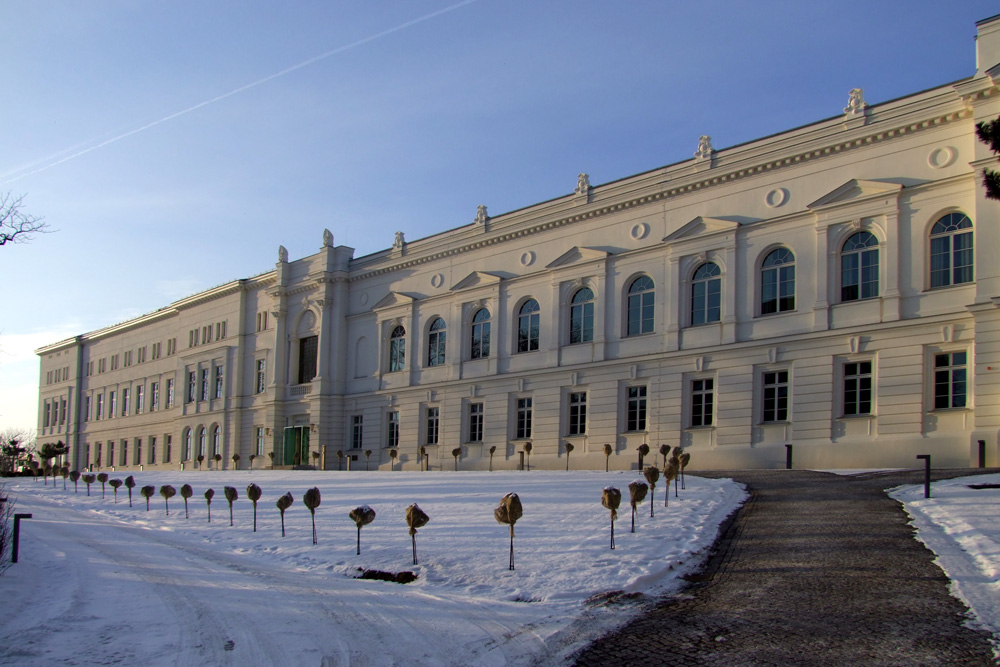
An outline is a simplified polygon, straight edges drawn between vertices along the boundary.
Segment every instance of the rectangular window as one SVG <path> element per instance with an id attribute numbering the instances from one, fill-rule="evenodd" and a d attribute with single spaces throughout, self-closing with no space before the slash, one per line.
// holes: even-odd
<path id="1" fill-rule="evenodd" d="M 788 370 L 766 372 L 762 374 L 763 409 L 762 422 L 783 422 L 788 420 Z"/>
<path id="2" fill-rule="evenodd" d="M 104 394 L 98 394 L 96 400 L 96 420 L 99 420 L 103 418 Z"/>
<path id="3" fill-rule="evenodd" d="M 265 359 L 258 359 L 256 362 L 256 393 L 260 394 L 265 392 L 266 386 L 266 364 Z"/>
<path id="4" fill-rule="evenodd" d="M 266 330 L 268 327 L 268 313 L 265 311 L 261 311 L 257 313 L 257 326 L 256 331 L 259 332 Z"/>
<path id="5" fill-rule="evenodd" d="M 93 365 L 93 361 L 88 361 L 86 367 L 86 375 L 89 377 L 93 375 L 93 371 L 94 367 Z"/>
<path id="6" fill-rule="evenodd" d="M 117 402 L 116 401 L 116 391 L 109 391 L 108 408 L 108 418 L 113 419 L 115 415 L 116 411 Z"/>
<path id="7" fill-rule="evenodd" d="M 847 416 L 871 414 L 872 402 L 872 361 L 846 363 L 844 367 L 844 383 L 843 387 L 844 407 L 843 414 Z"/>
<path id="8" fill-rule="evenodd" d="M 627 388 L 627 400 L 626 431 L 644 431 L 646 427 L 647 399 L 647 386 L 634 386 Z"/>
<path id="9" fill-rule="evenodd" d="M 439 407 L 428 407 L 426 415 L 426 436 L 425 443 L 428 445 L 437 445 L 439 437 Z"/>
<path id="10" fill-rule="evenodd" d="M 299 363 L 298 384 L 310 382 L 317 376 L 318 336 L 311 336 L 300 339 L 299 344 Z"/>
<path id="11" fill-rule="evenodd" d="M 50 423 L 51 404 L 49 402 L 45 402 L 44 407 L 43 428 L 49 427 Z"/>
<path id="12" fill-rule="evenodd" d="M 167 393 L 166 398 L 166 407 L 169 408 L 174 405 L 174 379 L 167 379 L 166 389 Z"/>
<path id="13" fill-rule="evenodd" d="M 98 365 L 98 373 L 102 373 L 106 372 L 106 358 L 103 358 L 99 360 Z"/>
<path id="14" fill-rule="evenodd" d="M 469 419 L 468 442 L 482 442 L 483 438 L 483 429 L 484 407 L 484 403 L 469 403 Z"/>
<path id="15" fill-rule="evenodd" d="M 195 371 L 189 371 L 188 374 L 187 393 L 186 402 L 190 403 L 195 401 L 197 382 L 197 375 Z"/>
<path id="16" fill-rule="evenodd" d="M 152 465 L 156 463 L 156 456 L 157 438 L 154 436 L 150 437 L 149 453 L 149 457 L 148 464 Z"/>
<path id="17" fill-rule="evenodd" d="M 151 382 L 150 410 L 151 412 L 155 411 L 159 409 L 159 381 Z"/>
<path id="18" fill-rule="evenodd" d="M 84 396 L 84 413 L 83 417 L 85 422 L 89 422 L 91 419 L 91 395 Z"/>
<path id="19" fill-rule="evenodd" d="M 967 389 L 967 352 L 958 352 L 935 354 L 934 359 L 934 409 L 963 408 L 968 404 L 966 395 Z"/>
<path id="20" fill-rule="evenodd" d="M 147 348 L 145 346 L 138 348 L 137 353 L 138 363 L 144 363 L 146 360 L 146 354 Z"/>
<path id="21" fill-rule="evenodd" d="M 265 452 L 265 427 L 256 427 L 256 450 L 255 452 L 256 456 L 260 457 L 264 456 Z"/>
<path id="22" fill-rule="evenodd" d="M 105 467 L 112 467 L 114 464 L 114 441 L 108 441 L 108 446 L 105 463 Z"/>
<path id="23" fill-rule="evenodd" d="M 92 461 L 94 465 L 100 466 L 102 451 L 102 443 L 96 441 L 94 451 L 94 457 Z"/>
<path id="24" fill-rule="evenodd" d="M 172 449 L 172 435 L 165 435 L 164 452 L 164 463 L 168 463 L 171 461 Z"/>
<path id="25" fill-rule="evenodd" d="M 214 399 L 222 398 L 223 394 L 223 367 L 220 365 L 215 367 Z"/>
<path id="26" fill-rule="evenodd" d="M 352 421 L 351 444 L 352 449 L 361 449 L 363 445 L 363 415 L 352 415 Z"/>
<path id="27" fill-rule="evenodd" d="M 209 399 L 209 373 L 208 369 L 201 369 L 200 400 L 204 401 Z"/>
<path id="28" fill-rule="evenodd" d="M 528 439 L 532 437 L 532 424 L 533 398 L 518 398 L 516 405 L 516 426 L 515 435 L 516 439 Z"/>
<path id="29" fill-rule="evenodd" d="M 133 465 L 139 466 L 142 462 L 142 438 L 136 438 L 134 444 Z"/>
<path id="30" fill-rule="evenodd" d="M 130 389 L 125 388 L 121 390 L 122 406 L 122 416 L 128 416 L 130 413 L 130 406 L 129 402 L 130 396 Z"/>
<path id="31" fill-rule="evenodd" d="M 144 408 L 144 385 L 139 385 L 136 389 L 135 414 L 143 414 Z"/>
<path id="32" fill-rule="evenodd" d="M 387 414 L 387 432 L 386 447 L 391 448 L 397 448 L 399 443 L 399 415 L 398 411 L 389 411 Z"/>
<path id="33" fill-rule="evenodd" d="M 177 348 L 176 345 L 176 338 L 172 338 L 167 341 L 167 356 L 171 355 L 175 353 Z"/>
<path id="34" fill-rule="evenodd" d="M 132 365 L 132 351 L 131 350 L 124 352 L 123 357 L 124 357 L 123 362 L 123 367 L 128 367 Z"/>
<path id="35" fill-rule="evenodd" d="M 123 468 L 128 465 L 128 443 L 125 439 L 121 441 L 120 458 L 120 464 Z"/>
<path id="36" fill-rule="evenodd" d="M 691 382 L 691 427 L 711 426 L 713 422 L 714 384 L 714 379 L 698 379 Z"/>
<path id="37" fill-rule="evenodd" d="M 60 415 L 59 424 L 61 425 L 65 424 L 67 416 L 67 403 L 65 399 L 60 399 Z"/>
<path id="38" fill-rule="evenodd" d="M 587 394 L 584 392 L 574 392 L 569 394 L 568 401 L 569 412 L 568 415 L 568 435 L 584 435 L 586 432 L 587 400 Z"/>

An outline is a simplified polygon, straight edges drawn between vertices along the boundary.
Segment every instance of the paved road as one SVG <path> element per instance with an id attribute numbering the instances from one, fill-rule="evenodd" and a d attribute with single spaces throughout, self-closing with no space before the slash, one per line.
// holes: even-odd
<path id="1" fill-rule="evenodd" d="M 752 496 L 725 529 L 705 570 L 679 595 L 657 604 L 649 613 L 586 648 L 577 658 L 576 665 L 885 665 L 994 665 L 988 634 L 964 627 L 965 605 L 949 595 L 945 574 L 932 562 L 933 554 L 914 538 L 901 504 L 888 498 L 883 490 L 904 483 L 922 483 L 923 471 L 866 474 L 852 477 L 805 471 L 736 471 L 710 474 L 745 482 Z M 936 479 L 983 471 L 935 472 Z"/>

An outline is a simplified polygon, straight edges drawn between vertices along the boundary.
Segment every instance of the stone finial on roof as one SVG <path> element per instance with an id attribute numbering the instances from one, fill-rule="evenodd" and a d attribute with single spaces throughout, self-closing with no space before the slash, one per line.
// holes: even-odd
<path id="1" fill-rule="evenodd" d="M 585 173 L 580 173 L 578 176 L 578 180 L 577 185 L 574 191 L 577 194 L 586 194 L 590 191 L 591 185 L 589 181 L 589 175 Z"/>
<path id="2" fill-rule="evenodd" d="M 278 252 L 278 263 L 288 263 L 288 251 L 283 245 L 279 245 Z"/>
<path id="3" fill-rule="evenodd" d="M 323 236 L 323 247 L 333 247 L 334 242 L 334 238 L 332 232 L 328 229 L 324 229 Z"/>
<path id="4" fill-rule="evenodd" d="M 393 247 L 394 249 L 399 250 L 403 249 L 405 243 L 405 239 L 403 231 L 397 231 L 394 238 Z"/>
<path id="5" fill-rule="evenodd" d="M 843 110 L 846 115 L 855 116 L 863 113 L 866 107 L 868 106 L 863 96 L 863 89 L 859 88 L 854 88 L 849 93 L 849 98 L 848 105 Z"/>
<path id="6" fill-rule="evenodd" d="M 484 225 L 488 222 L 489 218 L 486 205 L 479 205 L 477 208 L 477 214 L 475 220 L 474 220 L 477 224 Z"/>
<path id="7" fill-rule="evenodd" d="M 709 159 L 715 151 L 712 145 L 710 136 L 706 135 L 701 135 L 699 138 L 698 148 L 693 156 L 699 159 Z"/>

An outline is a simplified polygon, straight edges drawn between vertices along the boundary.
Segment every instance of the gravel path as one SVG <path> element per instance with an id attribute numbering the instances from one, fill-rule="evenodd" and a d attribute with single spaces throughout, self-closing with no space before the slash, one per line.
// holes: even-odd
<path id="1" fill-rule="evenodd" d="M 724 530 L 706 567 L 681 594 L 659 603 L 648 613 L 579 653 L 576 665 L 979 665 L 995 665 L 988 634 L 964 626 L 966 607 L 947 593 L 948 580 L 933 562 L 933 554 L 916 540 L 901 505 L 884 494 L 884 489 L 907 483 L 923 483 L 923 471 L 876 473 L 848 477 L 809 471 L 729 471 L 699 475 L 733 478 L 746 484 L 752 496 Z M 946 478 L 989 470 L 935 471 L 934 478 Z"/>

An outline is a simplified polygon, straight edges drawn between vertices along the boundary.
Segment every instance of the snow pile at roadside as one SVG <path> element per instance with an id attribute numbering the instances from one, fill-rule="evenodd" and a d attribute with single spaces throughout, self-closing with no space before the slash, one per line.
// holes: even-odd
<path id="1" fill-rule="evenodd" d="M 745 499 L 745 491 L 731 481 L 687 477 L 687 488 L 665 508 L 663 484 L 656 487 L 654 519 L 648 499 L 638 510 L 634 535 L 626 499 L 615 527 L 616 550 L 609 550 L 610 517 L 600 503 L 602 487 L 614 485 L 626 491 L 637 472 L 420 472 L 189 471 L 137 474 L 131 509 L 123 486 L 114 505 L 110 485 L 102 501 L 100 483 L 75 493 L 22 478 L 9 484 L 20 510 L 36 516 L 23 524 L 21 562 L 0 579 L 0 599 L 15 601 L 11 615 L 0 619 L 0 662 L 7 664 L 36 664 L 38 660 L 80 662 L 80 649 L 94 651 L 93 661 L 117 646 L 119 659 L 152 664 L 193 660 L 239 664 L 469 664 L 526 664 L 538 659 L 554 662 L 628 617 L 622 606 L 596 606 L 587 599 L 611 592 L 664 592 L 676 586 L 678 577 L 700 563 L 721 522 Z M 508 570 L 509 532 L 492 517 L 501 496 L 512 491 L 519 494 L 525 513 L 515 526 L 515 571 Z M 24 643 L 22 633 L 68 616 L 74 618 L 64 642 Z M 404 509 L 417 502 L 431 520 L 416 536 L 419 565 L 414 566 Z M 361 569 L 416 573 L 417 581 L 407 585 L 355 579 Z M 371 505 L 378 517 L 361 531 L 361 555 L 356 555 L 357 529 L 347 513 L 359 505 Z M 148 513 L 139 488 L 170 483 L 177 489 L 167 517 L 162 496 L 153 495 Z M 313 485 L 321 490 L 322 502 L 316 513 L 318 544 L 312 545 L 312 525 L 301 495 Z M 285 515 L 286 537 L 282 539 L 277 497 L 290 491 L 296 500 Z M 245 490 L 252 481 L 264 490 L 257 511 L 257 532 L 253 532 L 253 509 Z M 230 528 L 224 485 L 239 490 Z M 194 487 L 187 519 L 179 488 L 186 482 Z M 60 582 L 50 595 L 35 595 L 45 581 Z M 203 493 L 214 488 L 210 524 Z M 146 628 L 140 641 L 126 629 Z M 121 596 L 149 604 L 120 604 Z M 185 618 L 194 604 L 195 620 Z M 305 632 L 303 616 L 313 619 Z"/>
<path id="2" fill-rule="evenodd" d="M 932 483 L 931 498 L 924 499 L 924 485 L 905 485 L 890 491 L 890 496 L 903 503 L 917 530 L 917 538 L 937 555 L 936 562 L 950 579 L 951 593 L 966 603 L 978 625 L 995 635 L 994 651 L 1000 659 L 1000 620 L 1000 520 L 1000 473 L 952 479 Z M 995 485 L 996 488 L 974 489 L 970 485 Z"/>

